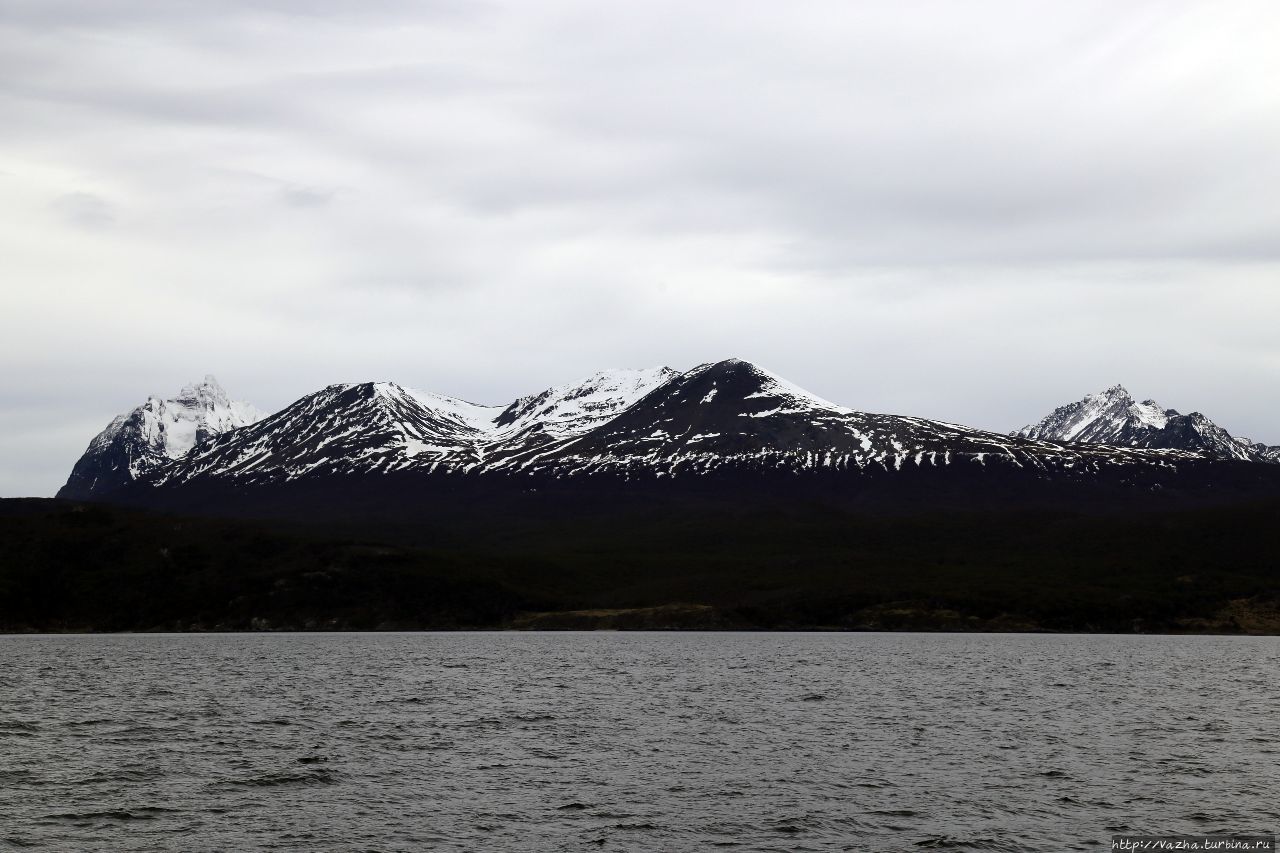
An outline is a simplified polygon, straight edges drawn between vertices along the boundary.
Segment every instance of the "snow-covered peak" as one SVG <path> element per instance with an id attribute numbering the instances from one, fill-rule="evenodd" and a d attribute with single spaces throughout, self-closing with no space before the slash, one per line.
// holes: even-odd
<path id="1" fill-rule="evenodd" d="M 1060 407 L 1038 423 L 1027 426 L 1015 433 L 1021 437 L 1061 442 L 1083 442 L 1120 446 L 1185 450 L 1220 458 L 1260 461 L 1275 461 L 1264 447 L 1236 438 L 1199 412 L 1184 415 L 1173 409 L 1166 409 L 1150 398 L 1139 403 L 1119 384 L 1100 393 L 1089 395 L 1077 402 Z"/>
<path id="2" fill-rule="evenodd" d="M 598 372 L 580 381 L 548 389 L 540 393 L 518 399 L 499 414 L 494 422 L 495 438 L 535 428 L 552 438 L 559 439 L 583 433 L 610 419 L 677 375 L 676 371 L 665 366 L 639 369 L 611 369 Z"/>
<path id="3" fill-rule="evenodd" d="M 1117 384 L 1101 392 L 1087 395 L 1080 401 L 1060 407 L 1036 424 L 1026 426 L 1015 434 L 1023 437 L 1064 442 L 1083 441 L 1106 443 L 1127 428 L 1160 428 L 1165 418 L 1163 411 L 1153 400 L 1138 404 L 1122 385 Z"/>
<path id="4" fill-rule="evenodd" d="M 231 401 L 229 395 L 213 375 L 207 374 L 202 381 L 190 383 L 184 386 L 173 399 L 189 404 L 206 406 L 229 405 Z"/>
<path id="5" fill-rule="evenodd" d="M 1128 417 L 1140 424 L 1161 430 L 1166 425 L 1169 414 L 1177 414 L 1171 410 L 1166 410 L 1155 401 L 1150 399 L 1138 403 L 1122 384 L 1117 384 L 1100 393 L 1088 395 L 1082 402 L 1086 402 L 1085 410 L 1096 419 L 1103 416 L 1109 416 L 1113 421 L 1117 417 Z M 1088 424 L 1082 424 L 1082 429 L 1088 429 Z"/>
<path id="6" fill-rule="evenodd" d="M 200 440 L 261 420 L 264 414 L 249 403 L 232 400 L 212 376 L 206 376 L 204 381 L 187 385 L 173 398 L 151 397 L 134 412 L 134 419 L 145 443 L 172 459 L 183 458 Z"/>
<path id="7" fill-rule="evenodd" d="M 1166 410 L 1153 400 L 1147 400 L 1140 403 L 1132 403 L 1129 411 L 1138 422 L 1155 429 L 1162 429 L 1166 427 L 1170 416 L 1178 413 L 1173 410 Z"/>
<path id="8" fill-rule="evenodd" d="M 116 417 L 91 443 L 75 467 L 60 495 L 75 498 L 88 497 L 118 488 L 170 461 L 183 458 L 199 443 L 219 434 L 260 421 L 264 414 L 249 403 L 232 400 L 211 374 L 202 381 L 188 384 L 172 398 L 152 396 L 132 411 Z"/>

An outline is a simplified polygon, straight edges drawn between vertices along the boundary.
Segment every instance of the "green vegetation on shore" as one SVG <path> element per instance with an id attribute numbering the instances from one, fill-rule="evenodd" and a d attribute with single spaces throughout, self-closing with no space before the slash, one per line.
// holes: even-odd
<path id="1" fill-rule="evenodd" d="M 631 510 L 572 518 L 430 519 L 389 529 L 178 517 L 106 506 L 55 501 L 0 501 L 0 631 L 339 630 L 503 628 L 959 630 L 1280 633 L 1280 506 L 1273 504 L 1157 513 L 1110 515 L 1002 511 L 876 516 L 818 506 Z"/>

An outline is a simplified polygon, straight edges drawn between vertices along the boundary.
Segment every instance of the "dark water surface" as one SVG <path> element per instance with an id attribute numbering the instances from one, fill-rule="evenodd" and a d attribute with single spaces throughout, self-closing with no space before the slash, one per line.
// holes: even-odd
<path id="1" fill-rule="evenodd" d="M 821 851 L 1109 849 L 1109 835 L 1120 832 L 1272 833 L 1280 829 L 1280 640 L 1271 638 L 859 634 L 439 634 L 75 636 L 0 637 L 0 849 L 101 850 L 408 850 Z"/>

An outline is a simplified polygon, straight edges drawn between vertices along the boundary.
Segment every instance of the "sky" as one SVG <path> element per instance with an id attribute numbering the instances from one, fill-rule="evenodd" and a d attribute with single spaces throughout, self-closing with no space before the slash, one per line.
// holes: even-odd
<path id="1" fill-rule="evenodd" d="M 674 366 L 743 357 L 843 405 L 1010 430 L 1113 383 L 1182 411 L 1200 410 L 1236 434 L 1280 445 L 1280 3 L 1206 2 L 861 2 L 462 0 L 0 0 L 0 496 L 52 495 L 90 439 L 115 415 L 212 372 L 233 395 L 270 412 L 332 382 L 383 380 L 494 404 L 612 367 Z"/>

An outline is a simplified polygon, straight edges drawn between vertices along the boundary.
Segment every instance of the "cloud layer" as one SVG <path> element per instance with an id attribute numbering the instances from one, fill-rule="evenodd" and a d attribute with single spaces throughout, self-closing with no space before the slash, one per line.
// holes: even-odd
<path id="1" fill-rule="evenodd" d="M 376 2 L 0 0 L 0 429 L 0 494 L 50 494 L 109 416 L 212 371 L 237 395 L 269 410 L 330 382 L 383 378 L 492 403 L 610 366 L 687 365 L 730 356 L 748 358 L 844 404 L 1010 429 L 1114 381 L 1172 407 L 1203 410 L 1235 432 L 1280 444 L 1280 203 L 1280 10 L 1272 3 L 802 3 Z"/>

